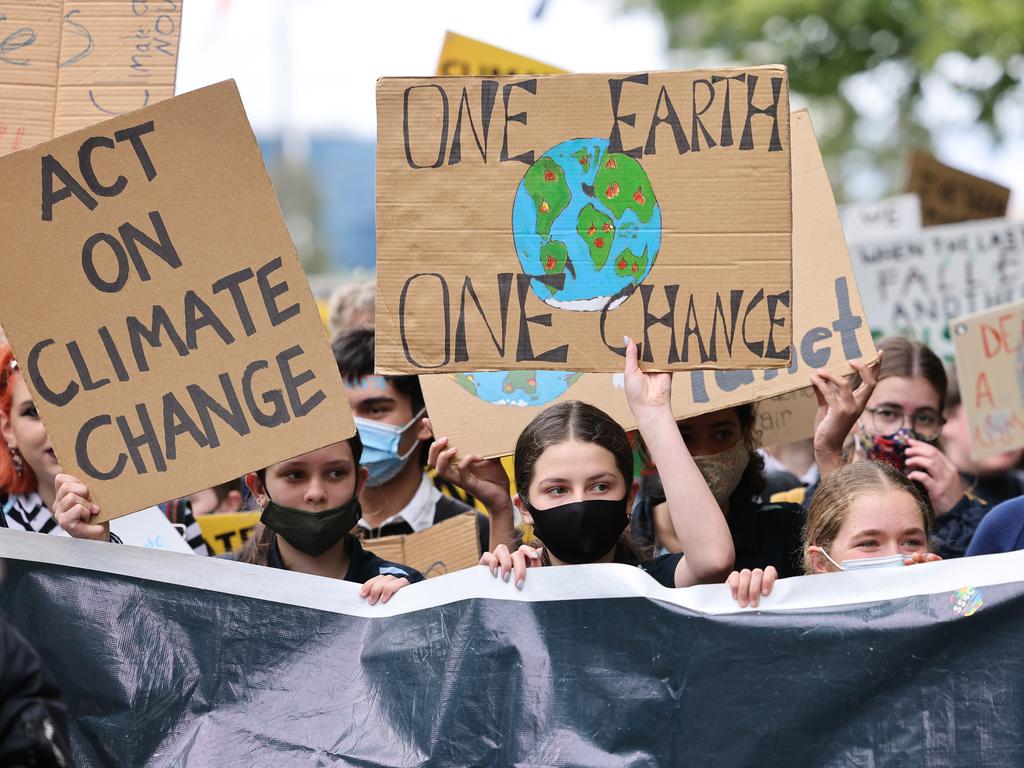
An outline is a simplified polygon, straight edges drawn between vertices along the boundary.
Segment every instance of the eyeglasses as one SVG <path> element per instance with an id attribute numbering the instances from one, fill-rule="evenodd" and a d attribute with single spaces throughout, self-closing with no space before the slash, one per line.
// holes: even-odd
<path id="1" fill-rule="evenodd" d="M 865 408 L 865 412 L 871 416 L 875 432 L 882 435 L 890 435 L 900 430 L 909 422 L 911 430 L 918 438 L 925 440 L 935 440 L 941 433 L 942 428 L 946 421 L 937 411 L 930 409 L 919 410 L 909 417 L 902 409 L 883 406 L 878 408 Z"/>

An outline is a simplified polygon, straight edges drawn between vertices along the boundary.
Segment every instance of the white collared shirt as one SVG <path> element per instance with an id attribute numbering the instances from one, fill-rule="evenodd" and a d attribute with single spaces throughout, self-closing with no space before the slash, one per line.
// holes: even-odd
<path id="1" fill-rule="evenodd" d="M 410 501 L 402 510 L 375 526 L 368 524 L 364 518 L 360 518 L 358 525 L 367 530 L 375 530 L 401 520 L 407 523 L 416 533 L 433 526 L 437 502 L 440 500 L 442 494 L 433 484 L 428 476 L 424 473 L 419 487 Z"/>

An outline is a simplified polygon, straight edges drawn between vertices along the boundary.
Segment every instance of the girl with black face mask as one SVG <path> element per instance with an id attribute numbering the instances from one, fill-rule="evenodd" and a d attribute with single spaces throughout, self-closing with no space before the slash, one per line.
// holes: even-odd
<path id="1" fill-rule="evenodd" d="M 347 440 L 318 449 L 247 475 L 246 483 L 262 509 L 261 521 L 236 557 L 239 561 L 361 583 L 360 595 L 374 605 L 378 600 L 385 603 L 402 587 L 422 580 L 422 575 L 407 566 L 386 561 L 363 549 L 352 531 L 361 514 L 358 496 L 366 481 L 367 471 L 358 464 L 362 447 L 357 435 Z"/>
<path id="2" fill-rule="evenodd" d="M 729 531 L 712 494 L 686 448 L 671 412 L 671 373 L 646 374 L 638 368 L 636 344 L 627 339 L 624 391 L 640 432 L 653 457 L 676 469 L 664 480 L 666 495 L 673 500 L 673 521 L 687 552 L 648 559 L 632 545 L 626 532 L 637 486 L 633 479 L 633 449 L 623 428 L 600 409 L 577 401 L 562 402 L 543 411 L 524 430 L 516 443 L 514 470 L 518 495 L 511 500 L 508 479 L 499 462 L 469 455 L 456 462 L 456 451 L 443 436 L 430 448 L 430 462 L 444 478 L 466 489 L 486 504 L 491 514 L 492 551 L 484 554 L 480 562 L 508 582 L 514 572 L 516 588 L 523 589 L 528 566 L 621 562 L 640 566 L 665 587 L 679 587 L 723 581 L 733 564 L 733 546 Z M 525 523 L 532 525 L 536 545 L 514 545 L 513 505 L 518 508 Z"/>

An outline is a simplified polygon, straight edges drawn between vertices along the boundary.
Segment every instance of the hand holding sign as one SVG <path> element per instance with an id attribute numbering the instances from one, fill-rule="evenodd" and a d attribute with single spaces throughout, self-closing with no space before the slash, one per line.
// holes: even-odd
<path id="1" fill-rule="evenodd" d="M 53 513 L 60 526 L 72 536 L 77 538 L 110 541 L 109 522 L 99 523 L 91 523 L 92 519 L 100 512 L 99 506 L 93 502 L 89 489 L 79 478 L 66 474 L 58 474 L 55 479 L 56 491 L 55 503 Z"/>

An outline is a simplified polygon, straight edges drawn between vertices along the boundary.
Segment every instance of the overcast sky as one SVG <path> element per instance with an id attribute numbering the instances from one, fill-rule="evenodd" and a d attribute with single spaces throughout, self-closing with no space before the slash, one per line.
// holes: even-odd
<path id="1" fill-rule="evenodd" d="M 375 136 L 374 82 L 381 76 L 422 76 L 434 73 L 446 29 L 458 32 L 579 73 L 667 68 L 669 62 L 662 18 L 642 8 L 623 13 L 615 0 L 385 0 L 185 0 L 177 79 L 178 93 L 234 77 L 255 130 L 263 134 L 289 130 L 299 134 L 335 132 L 368 138 Z M 981 132 L 967 131 L 960 127 L 939 137 L 937 151 L 942 160 L 1014 187 L 1013 209 L 1018 216 L 1024 212 L 1024 141 L 994 152 Z M 938 108 L 949 110 L 943 97 Z"/>

